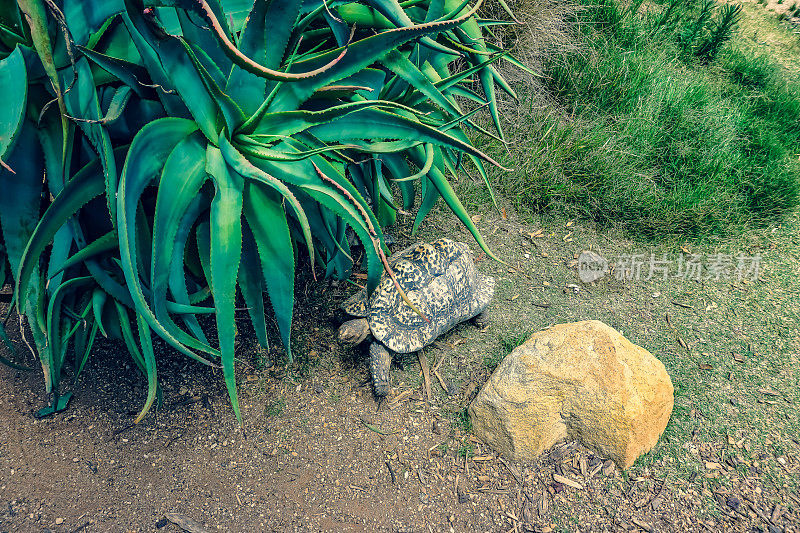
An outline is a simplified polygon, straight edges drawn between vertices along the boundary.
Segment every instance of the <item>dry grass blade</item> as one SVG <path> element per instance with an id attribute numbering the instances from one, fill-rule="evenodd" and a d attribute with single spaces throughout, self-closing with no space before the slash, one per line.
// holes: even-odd
<path id="1" fill-rule="evenodd" d="M 422 350 L 418 350 L 418 358 L 422 369 L 424 380 L 424 385 L 426 394 L 427 402 L 430 403 L 432 398 L 431 392 L 430 375 L 430 368 L 428 364 L 427 358 Z"/>

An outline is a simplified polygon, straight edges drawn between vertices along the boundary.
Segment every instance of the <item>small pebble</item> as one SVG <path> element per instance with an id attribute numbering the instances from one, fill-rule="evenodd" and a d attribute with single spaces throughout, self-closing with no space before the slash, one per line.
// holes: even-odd
<path id="1" fill-rule="evenodd" d="M 60 517 L 55 519 L 55 523 L 56 525 L 60 525 L 63 524 L 64 520 L 64 519 Z"/>

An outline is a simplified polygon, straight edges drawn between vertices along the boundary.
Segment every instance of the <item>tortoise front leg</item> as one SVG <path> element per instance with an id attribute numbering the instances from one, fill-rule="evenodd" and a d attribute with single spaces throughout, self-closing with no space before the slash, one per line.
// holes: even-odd
<path id="1" fill-rule="evenodd" d="M 381 344 L 377 342 L 372 342 L 370 346 L 370 367 L 375 395 L 379 397 L 384 397 L 389 393 L 390 377 L 390 370 L 392 359 L 391 353 Z"/>

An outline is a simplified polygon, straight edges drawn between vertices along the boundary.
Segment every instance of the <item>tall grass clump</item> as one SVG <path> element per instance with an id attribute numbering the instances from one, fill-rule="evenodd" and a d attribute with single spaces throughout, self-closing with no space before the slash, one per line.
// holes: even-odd
<path id="1" fill-rule="evenodd" d="M 642 8 L 640 1 L 626 6 L 612 0 L 593 0 L 575 16 L 573 34 L 578 49 L 544 65 L 542 81 L 554 105 L 544 110 L 534 104 L 538 97 L 529 96 L 523 111 L 524 120 L 517 120 L 514 145 L 505 157 L 518 172 L 498 184 L 523 208 L 564 211 L 606 224 L 622 224 L 633 232 L 649 238 L 668 235 L 697 238 L 737 231 L 747 225 L 767 223 L 798 204 L 800 191 L 796 148 L 800 139 L 800 83 L 784 74 L 770 60 L 745 54 L 729 44 L 739 17 L 739 8 L 682 0 Z"/>

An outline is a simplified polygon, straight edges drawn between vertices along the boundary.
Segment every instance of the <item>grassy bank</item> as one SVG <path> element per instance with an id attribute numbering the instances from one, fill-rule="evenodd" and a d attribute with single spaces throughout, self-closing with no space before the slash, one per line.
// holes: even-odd
<path id="1" fill-rule="evenodd" d="M 514 128 L 511 150 L 496 150 L 517 171 L 498 180 L 498 187 L 522 209 L 556 210 L 606 224 L 621 224 L 645 238 L 672 235 L 698 238 L 734 232 L 746 226 L 772 222 L 797 205 L 800 198 L 800 165 L 796 154 L 800 138 L 800 82 L 797 75 L 780 66 L 779 59 L 752 50 L 738 25 L 741 14 L 708 4 L 684 2 L 643 7 L 638 4 L 622 8 L 611 0 L 594 0 L 573 19 L 576 50 L 545 64 L 541 83 L 551 105 L 541 106 L 541 94 L 523 94 L 523 110 Z"/>

